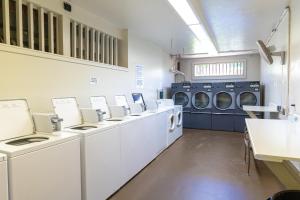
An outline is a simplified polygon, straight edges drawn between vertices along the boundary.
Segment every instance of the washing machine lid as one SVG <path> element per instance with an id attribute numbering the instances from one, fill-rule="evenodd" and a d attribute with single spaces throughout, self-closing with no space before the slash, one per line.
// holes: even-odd
<path id="1" fill-rule="evenodd" d="M 67 98 L 53 98 L 52 101 L 54 111 L 59 117 L 63 119 L 62 124 L 62 128 L 70 127 L 75 126 L 82 124 L 82 116 L 75 97 L 69 97 Z"/>
<path id="2" fill-rule="evenodd" d="M 0 153 L 0 162 L 6 161 L 6 155 Z"/>
<path id="3" fill-rule="evenodd" d="M 174 101 L 175 105 L 182 105 L 182 107 L 184 107 L 188 106 L 188 105 L 190 101 L 190 97 L 184 92 L 176 92 L 173 96 Z"/>
<path id="4" fill-rule="evenodd" d="M 110 118 L 110 113 L 106 98 L 105 96 L 92 96 L 91 98 L 90 96 L 91 105 L 93 109 L 99 109 L 103 112 L 107 112 L 104 115 L 103 119 L 107 119 Z"/>
<path id="5" fill-rule="evenodd" d="M 25 99 L 21 99 L 19 100 L 0 100 L 0 119 L 1 123 L 0 132 L 1 132 L 0 137 L 0 141 L 8 140 L 9 139 L 23 136 L 33 134 L 34 132 L 34 126 L 31 114 L 26 100 Z"/>
<path id="6" fill-rule="evenodd" d="M 43 149 L 66 142 L 76 139 L 79 139 L 79 135 L 77 134 L 65 132 L 55 132 L 57 133 L 51 135 L 49 134 L 34 134 L 27 136 L 20 137 L 5 141 L 0 142 L 0 153 L 2 153 L 6 154 L 8 158 L 9 158 L 21 155 L 28 153 L 37 151 Z M 25 144 L 14 144 L 15 141 L 26 139 L 27 138 L 34 140 L 36 138 L 47 138 L 46 140 L 42 140 L 38 142 L 38 141 Z"/>

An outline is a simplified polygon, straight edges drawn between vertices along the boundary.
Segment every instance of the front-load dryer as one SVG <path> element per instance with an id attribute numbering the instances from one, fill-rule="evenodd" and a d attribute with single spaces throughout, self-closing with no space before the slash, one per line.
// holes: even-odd
<path id="1" fill-rule="evenodd" d="M 186 128 L 191 128 L 190 117 L 191 119 L 191 94 L 192 84 L 189 82 L 184 82 L 182 83 L 173 83 L 171 87 L 171 94 L 175 105 L 181 105 L 183 109 L 183 127 Z"/>
<path id="2" fill-rule="evenodd" d="M 212 123 L 212 113 L 211 115 L 212 109 L 213 100 L 212 89 L 212 84 L 210 83 L 194 83 L 192 89 L 192 99 L 191 120 L 191 127 L 197 129 L 211 129 Z"/>
<path id="3" fill-rule="evenodd" d="M 250 81 L 245 81 L 243 82 L 239 82 L 235 83 L 236 103 L 235 127 L 235 131 L 240 132 L 244 132 L 246 126 L 245 119 L 249 117 L 249 115 L 243 110 L 243 106 L 260 106 L 261 104 L 261 86 L 259 81 L 255 81 L 249 82 Z M 256 114 L 258 118 L 262 118 L 262 115 L 258 113 Z"/>
<path id="4" fill-rule="evenodd" d="M 6 155 L 2 154 L 0 154 L 0 199 L 3 200 L 8 200 L 8 184 L 7 167 L 7 159 Z"/>
<path id="5" fill-rule="evenodd" d="M 81 200 L 81 182 L 80 149 L 80 141 L 78 135 L 64 132 L 56 132 L 52 134 L 35 133 L 34 124 L 26 100 L 4 100 L 0 102 L 0 118 L 2 131 L 0 137 L 0 152 L 7 155 L 8 170 L 9 196 L 9 200 Z"/>
<path id="6" fill-rule="evenodd" d="M 213 86 L 213 96 L 212 117 L 212 130 L 229 131 L 234 131 L 234 120 L 236 105 L 235 100 L 236 102 L 235 93 L 235 83 L 227 82 L 223 83 L 214 83 Z"/>

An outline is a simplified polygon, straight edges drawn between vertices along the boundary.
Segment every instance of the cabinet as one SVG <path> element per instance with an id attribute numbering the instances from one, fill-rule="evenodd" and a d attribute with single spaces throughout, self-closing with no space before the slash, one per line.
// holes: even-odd
<path id="1" fill-rule="evenodd" d="M 120 128 L 118 127 L 111 128 L 113 129 L 106 130 L 101 133 L 90 136 L 86 138 L 85 145 L 85 161 L 86 185 L 85 183 L 86 193 L 85 191 L 86 197 L 83 199 L 94 200 L 103 200 L 107 198 L 121 187 L 122 184 L 121 179 L 121 153 L 120 132 Z"/>

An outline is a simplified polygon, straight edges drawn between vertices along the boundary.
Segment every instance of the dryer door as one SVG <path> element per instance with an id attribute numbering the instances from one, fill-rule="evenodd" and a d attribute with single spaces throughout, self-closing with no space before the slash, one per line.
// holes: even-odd
<path id="1" fill-rule="evenodd" d="M 203 92 L 198 92 L 193 95 L 192 103 L 195 108 L 201 110 L 199 109 L 204 109 L 209 108 L 211 104 L 210 103 L 210 97 L 207 93 Z"/>
<path id="2" fill-rule="evenodd" d="M 178 92 L 174 94 L 173 99 L 175 103 L 175 105 L 182 105 L 182 107 L 186 107 L 189 103 L 190 100 L 188 95 L 186 93 L 182 92 Z"/>
<path id="3" fill-rule="evenodd" d="M 233 107 L 233 103 L 234 99 L 232 94 L 231 94 L 227 92 L 223 91 L 218 93 L 214 96 L 214 104 L 217 109 L 222 110 L 234 109 Z"/>
<path id="4" fill-rule="evenodd" d="M 254 106 L 258 105 L 258 101 L 257 97 L 254 93 L 250 92 L 243 92 L 239 94 L 237 98 L 237 104 L 241 110 L 244 105 L 250 106 Z"/>

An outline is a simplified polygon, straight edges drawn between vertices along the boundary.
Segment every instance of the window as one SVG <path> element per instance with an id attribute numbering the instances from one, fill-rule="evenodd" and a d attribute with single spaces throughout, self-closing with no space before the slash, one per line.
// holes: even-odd
<path id="1" fill-rule="evenodd" d="M 0 3 L 0 43 L 5 43 L 11 45 L 52 53 L 59 53 L 63 51 L 61 51 L 62 45 L 60 45 L 60 38 L 62 34 L 62 28 L 58 26 L 59 22 L 59 15 L 52 12 L 32 3 L 27 1 L 23 1 L 9 0 L 5 1 L 1 0 Z"/>
<path id="2" fill-rule="evenodd" d="M 118 65 L 118 38 L 111 36 L 93 28 L 91 28 L 83 24 L 76 22 L 72 20 L 70 23 L 70 47 L 71 57 L 75 57 L 96 62 L 104 63 L 112 65 Z M 79 26 L 82 27 L 82 34 L 78 34 L 79 29 L 78 28 Z M 77 54 L 82 51 L 82 57 Z M 73 41 L 76 40 L 77 42 Z M 77 41 L 83 41 L 82 42 Z"/>
<path id="3" fill-rule="evenodd" d="M 24 4 L 22 6 L 23 23 L 23 47 L 29 48 L 29 32 L 28 27 L 29 24 L 28 21 L 29 23 L 28 19 L 29 21 L 28 14 L 28 6 Z"/>
<path id="4" fill-rule="evenodd" d="M 40 47 L 39 42 L 39 21 L 38 10 L 34 8 L 33 11 L 33 25 L 34 35 L 33 33 L 34 37 L 34 48 L 35 50 L 39 50 L 39 45 Z"/>
<path id="5" fill-rule="evenodd" d="M 44 13 L 44 37 L 45 51 L 48 52 L 49 52 L 50 48 L 49 50 L 49 26 L 48 22 L 49 18 L 48 17 L 48 13 Z"/>
<path id="6" fill-rule="evenodd" d="M 193 78 L 196 79 L 211 79 L 240 78 L 246 78 L 246 60 L 241 60 L 237 61 L 230 62 L 214 63 L 206 63 L 194 64 L 193 71 Z"/>
<path id="7" fill-rule="evenodd" d="M 58 36 L 59 38 L 58 31 L 58 25 L 57 18 L 55 15 L 53 18 L 53 26 L 54 42 L 54 53 L 56 54 L 60 53 L 58 51 L 59 45 L 58 41 L 59 43 Z"/>
<path id="8" fill-rule="evenodd" d="M 16 47 L 17 43 L 17 29 L 16 12 L 16 2 L 14 0 L 10 0 L 9 3 L 9 13 L 10 29 L 10 43 L 11 45 L 15 45 Z"/>

